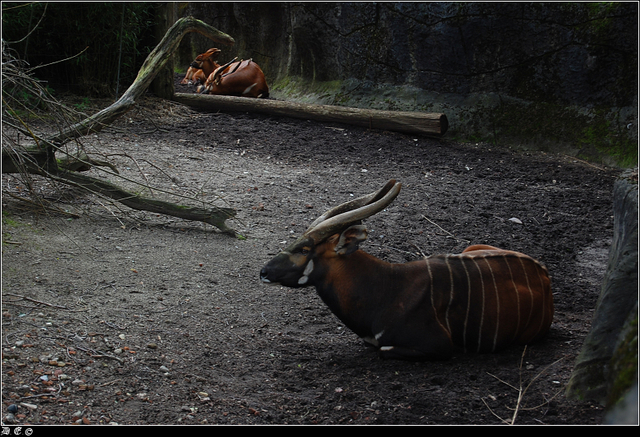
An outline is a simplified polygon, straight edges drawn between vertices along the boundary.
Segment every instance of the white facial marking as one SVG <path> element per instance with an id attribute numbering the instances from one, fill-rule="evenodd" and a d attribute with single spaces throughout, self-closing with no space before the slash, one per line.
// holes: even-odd
<path id="1" fill-rule="evenodd" d="M 313 270 L 314 269 L 314 265 L 313 260 L 310 260 L 305 269 L 303 273 L 304 276 L 308 276 Z"/>
<path id="2" fill-rule="evenodd" d="M 389 351 L 394 349 L 394 347 L 392 346 L 384 346 L 379 349 L 382 351 Z"/>
<path id="3" fill-rule="evenodd" d="M 314 265 L 313 260 L 310 260 L 303 272 L 303 276 L 298 280 L 298 284 L 301 285 L 306 284 L 308 280 L 308 275 L 313 271 Z"/>

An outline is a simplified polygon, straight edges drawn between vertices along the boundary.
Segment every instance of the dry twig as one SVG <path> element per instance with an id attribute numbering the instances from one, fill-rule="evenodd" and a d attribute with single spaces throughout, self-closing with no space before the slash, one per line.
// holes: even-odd
<path id="1" fill-rule="evenodd" d="M 111 171 L 99 169 L 109 177 L 124 179 L 110 162 L 91 159 L 79 139 L 92 133 L 99 132 L 135 106 L 136 100 L 144 93 L 159 71 L 166 63 L 186 33 L 195 31 L 224 44 L 234 44 L 233 38 L 190 16 L 179 20 L 169 29 L 162 40 L 146 59 L 132 85 L 115 103 L 93 115 L 85 117 L 56 101 L 42 84 L 29 74 L 30 72 L 25 63 L 17 59 L 3 39 L 2 46 L 3 52 L 2 75 L 3 89 L 2 96 L 3 126 L 2 173 L 19 173 L 25 180 L 25 185 L 31 187 L 30 175 L 37 175 L 62 184 L 74 186 L 89 192 L 121 203 L 133 209 L 142 210 L 208 223 L 229 234 L 235 235 L 234 231 L 227 226 L 225 220 L 235 217 L 236 211 L 230 208 L 222 208 L 203 203 L 202 199 L 189 199 L 203 206 L 193 206 L 144 197 L 136 192 L 129 191 L 105 179 L 79 173 L 100 166 L 110 167 Z M 46 113 L 47 121 L 56 133 L 52 134 L 44 129 L 39 131 L 30 124 L 30 118 L 38 117 L 40 113 Z M 129 181 L 153 193 L 160 190 L 151 187 L 145 175 L 134 160 L 146 182 Z"/>
<path id="2" fill-rule="evenodd" d="M 564 357 L 557 360 L 550 364 L 546 367 L 529 381 L 525 388 L 523 387 L 522 378 L 522 368 L 527 347 L 525 345 L 521 358 L 519 366 L 519 386 L 517 387 L 504 381 L 492 374 L 488 373 L 488 374 L 504 384 L 519 392 L 516 401 L 516 405 L 513 409 L 513 414 L 510 420 L 505 419 L 496 414 L 487 403 L 483 397 L 482 401 L 492 414 L 505 424 L 511 425 L 515 424 L 517 416 L 520 410 L 533 410 L 541 407 L 547 404 L 557 396 L 557 394 L 552 397 L 552 398 L 537 406 L 532 408 L 522 408 L 522 403 L 527 391 L 535 381 L 539 378 L 552 366 L 561 361 Z"/>

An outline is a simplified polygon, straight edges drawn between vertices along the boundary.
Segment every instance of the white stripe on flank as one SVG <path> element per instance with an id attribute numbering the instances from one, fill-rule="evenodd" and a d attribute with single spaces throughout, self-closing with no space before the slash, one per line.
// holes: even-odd
<path id="1" fill-rule="evenodd" d="M 248 87 L 244 90 L 242 94 L 245 95 L 251 92 L 251 91 L 257 84 L 258 83 L 254 83 Z"/>
<path id="2" fill-rule="evenodd" d="M 445 285 L 443 275 L 439 276 L 438 281 L 443 280 L 434 284 L 434 273 L 429 258 L 424 257 L 429 275 L 429 288 L 431 303 L 435 318 L 440 327 L 450 335 L 462 328 L 461 345 L 465 351 L 497 350 L 499 339 L 512 341 L 528 329 L 531 323 L 536 323 L 534 315 L 540 314 L 538 331 L 542 329 L 548 321 L 549 316 L 546 310 L 546 294 L 544 296 L 545 268 L 528 256 L 512 252 L 492 255 L 471 252 L 457 255 L 446 255 L 436 260 L 443 260 L 449 272 L 449 286 Z M 464 320 L 460 320 L 461 326 L 451 326 L 451 311 L 463 311 L 464 299 L 464 285 L 463 270 L 466 277 L 467 294 Z M 488 276 L 483 278 L 490 273 L 495 297 L 495 302 L 489 300 L 490 285 Z M 530 307 L 527 315 L 523 314 L 527 291 L 529 296 Z M 485 320 L 495 319 L 495 327 L 485 326 Z M 509 273 L 508 278 L 501 265 L 501 261 L 505 263 Z M 542 293 L 536 305 L 537 291 Z M 495 329 L 493 335 L 483 330 Z M 472 262 L 477 270 L 472 272 L 473 268 L 468 262 Z M 518 261 L 522 270 L 518 271 L 516 267 Z M 474 327 L 471 323 L 472 312 L 474 316 Z M 448 301 L 445 295 L 448 287 L 449 294 Z M 496 312 L 487 313 L 490 308 Z M 498 263 L 495 269 L 492 262 Z M 473 337 L 478 332 L 478 339 Z M 485 343 L 489 348 L 482 348 Z M 456 262 L 460 261 L 462 269 Z M 528 271 L 531 267 L 536 271 Z M 509 323 L 503 324 L 507 318 Z M 455 283 L 456 278 L 461 280 Z M 439 270 L 440 266 L 434 267 Z M 501 314 L 506 311 L 510 313 Z"/>
<path id="3" fill-rule="evenodd" d="M 429 283 L 430 291 L 429 289 L 430 294 L 432 307 L 437 323 L 441 326 L 443 330 L 446 329 L 443 325 L 439 319 L 438 314 L 438 312 L 435 305 L 434 298 L 434 287 L 433 276 L 429 260 L 428 258 L 425 258 L 425 262 L 427 266 L 428 271 L 430 280 Z"/>
<path id="4" fill-rule="evenodd" d="M 500 315 L 500 298 L 496 281 L 493 269 L 487 257 L 484 257 L 485 262 L 490 271 L 494 286 L 496 297 L 496 309 L 495 307 L 496 313 L 496 325 L 495 329 L 494 336 L 492 351 L 494 351 L 496 347 L 497 339 L 500 326 L 499 327 Z"/>
<path id="5" fill-rule="evenodd" d="M 521 327 L 521 314 L 519 294 L 517 287 L 510 264 L 507 257 L 504 256 L 507 266 L 509 270 L 511 281 L 513 285 L 515 293 L 517 306 L 516 315 L 517 313 L 517 327 L 514 331 L 513 339 L 518 335 L 519 335 Z"/>
<path id="6" fill-rule="evenodd" d="M 454 294 L 453 272 L 451 267 L 449 263 L 449 254 L 445 258 L 445 263 L 449 271 L 450 289 L 449 303 L 446 310 L 445 315 L 445 319 L 448 331 L 451 335 L 451 328 L 449 320 L 449 310 L 452 305 Z"/>
<path id="7" fill-rule="evenodd" d="M 484 282 L 482 279 L 482 271 L 479 266 L 474 257 L 472 260 L 476 266 L 480 274 L 480 281 L 482 293 L 482 303 L 480 323 L 479 322 L 478 331 L 479 335 L 477 347 L 477 351 L 480 351 L 482 335 L 482 329 L 484 320 L 485 308 L 485 291 Z"/>
<path id="8" fill-rule="evenodd" d="M 468 323 L 469 316 L 471 304 L 471 279 L 465 263 L 465 258 L 461 257 L 460 260 L 465 272 L 467 279 L 467 305 L 465 318 L 464 322 L 463 337 L 463 346 L 466 352 L 467 344 L 466 339 Z"/>
<path id="9" fill-rule="evenodd" d="M 531 303 L 530 307 L 529 316 L 525 325 L 528 326 L 531 320 L 533 310 L 534 298 L 533 292 L 530 284 L 528 275 L 522 258 L 521 256 L 517 256 L 520 261 L 526 281 L 529 292 L 530 297 L 531 299 Z"/>

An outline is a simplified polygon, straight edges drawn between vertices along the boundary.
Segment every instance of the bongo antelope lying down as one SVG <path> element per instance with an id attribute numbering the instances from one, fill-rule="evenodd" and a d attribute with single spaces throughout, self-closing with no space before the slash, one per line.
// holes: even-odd
<path id="1" fill-rule="evenodd" d="M 357 246 L 367 238 L 367 231 L 360 221 L 386 208 L 399 193 L 401 185 L 392 179 L 380 191 L 334 207 L 315 220 L 302 236 L 277 255 L 262 268 L 260 275 L 262 282 L 273 284 L 278 283 L 291 288 L 315 286 L 318 294 L 335 315 L 350 329 L 372 346 L 376 347 L 383 358 L 422 360 L 448 358 L 457 350 L 473 352 L 494 352 L 515 344 L 525 344 L 536 341 L 546 334 L 552 321 L 554 309 L 549 276 L 546 268 L 529 256 L 516 252 L 483 245 L 470 246 L 459 254 L 437 255 L 404 264 L 390 264 L 361 251 Z"/>

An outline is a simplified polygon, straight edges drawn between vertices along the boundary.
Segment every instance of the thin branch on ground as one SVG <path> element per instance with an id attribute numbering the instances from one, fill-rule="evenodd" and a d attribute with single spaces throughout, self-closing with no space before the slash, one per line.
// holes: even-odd
<path id="1" fill-rule="evenodd" d="M 225 233 L 236 235 L 235 231 L 227 226 L 226 220 L 235 217 L 236 211 L 230 208 L 221 208 L 204 201 L 202 196 L 191 197 L 163 191 L 157 187 L 153 187 L 135 158 L 130 156 L 144 182 L 138 182 L 120 175 L 115 165 L 109 162 L 91 158 L 80 138 L 101 131 L 134 107 L 138 98 L 143 94 L 176 49 L 183 36 L 190 32 L 198 32 L 215 41 L 230 45 L 234 43 L 232 38 L 203 22 L 188 16 L 179 20 L 169 29 L 161 41 L 145 60 L 133 84 L 115 103 L 88 117 L 65 106 L 52 97 L 43 83 L 34 78 L 26 63 L 18 59 L 5 41 L 2 42 L 2 77 L 3 81 L 2 104 L 3 117 L 2 128 L 3 149 L 2 173 L 20 173 L 28 186 L 32 189 L 34 175 L 43 177 L 51 181 L 80 188 L 84 191 L 127 206 L 135 210 L 142 210 L 210 224 Z M 81 174 L 92 169 L 104 170 L 107 178 L 130 182 L 141 191 L 131 191 L 108 180 Z M 146 191 L 154 195 L 162 193 L 185 200 L 188 204 L 176 204 L 163 200 L 145 197 L 138 193 Z M 34 118 L 44 122 L 45 126 L 38 129 L 31 122 Z M 188 202 L 195 203 L 200 206 L 190 206 Z"/>
<path id="2" fill-rule="evenodd" d="M 534 382 L 538 379 L 552 366 L 563 360 L 564 357 L 557 360 L 550 364 L 532 378 L 523 388 L 522 373 L 524 358 L 527 348 L 525 345 L 521 358 L 519 366 L 519 386 L 517 387 L 505 381 L 490 373 L 488 374 L 502 383 L 518 392 L 515 406 L 513 409 L 513 416 L 509 419 L 505 419 L 496 414 L 487 403 L 484 398 L 482 400 L 485 405 L 493 415 L 499 419 L 503 424 L 514 425 L 519 412 L 523 410 L 529 411 L 537 409 L 547 404 L 557 396 L 557 394 L 536 407 L 522 408 L 522 405 L 525 395 Z"/>
<path id="3" fill-rule="evenodd" d="M 452 233 L 443 228 L 438 224 L 433 221 L 424 215 L 421 216 L 430 223 L 438 228 L 447 235 L 451 238 L 452 238 L 459 242 L 463 242 L 467 244 L 471 243 L 470 242 L 469 240 L 462 239 L 457 237 Z"/>
<path id="4" fill-rule="evenodd" d="M 2 295 L 7 296 L 9 296 L 16 297 L 20 299 L 39 304 L 39 305 L 43 305 L 58 309 L 66 310 L 71 311 L 75 311 L 65 306 L 56 305 L 41 301 L 21 295 L 10 293 L 5 293 Z M 17 302 L 15 301 L 8 301 L 6 300 L 2 302 L 6 304 L 11 304 Z"/>

